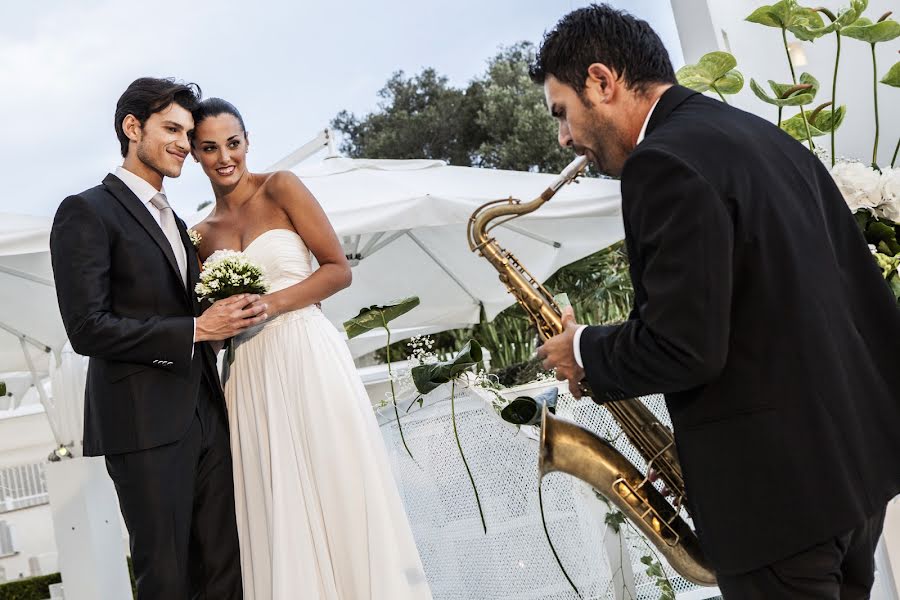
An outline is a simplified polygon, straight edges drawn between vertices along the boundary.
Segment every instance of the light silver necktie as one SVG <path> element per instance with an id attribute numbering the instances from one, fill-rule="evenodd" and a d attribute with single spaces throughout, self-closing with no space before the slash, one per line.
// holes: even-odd
<path id="1" fill-rule="evenodd" d="M 186 286 L 187 274 L 187 258 L 174 213 L 164 194 L 158 192 L 149 202 L 160 211 L 160 225 L 173 250 L 180 273 L 182 283 Z"/>

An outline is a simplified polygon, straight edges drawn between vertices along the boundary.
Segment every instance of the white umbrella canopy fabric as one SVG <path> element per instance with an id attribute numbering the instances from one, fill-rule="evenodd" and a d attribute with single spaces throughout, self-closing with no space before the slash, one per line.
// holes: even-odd
<path id="1" fill-rule="evenodd" d="M 514 197 L 526 202 L 538 196 L 556 179 L 556 175 L 448 166 L 441 161 L 399 161 L 332 158 L 315 165 L 293 168 L 322 204 L 354 263 L 352 286 L 323 303 L 326 314 L 336 325 L 357 314 L 360 308 L 414 295 L 420 297 L 421 305 L 390 324 L 394 328 L 448 328 L 479 322 L 481 306 L 489 320 L 514 302 L 487 261 L 469 250 L 466 232 L 469 217 L 477 207 L 491 200 Z M 561 267 L 623 238 L 618 181 L 584 178 L 564 187 L 540 209 L 493 230 L 494 236 L 541 282 Z"/>
<path id="2" fill-rule="evenodd" d="M 341 240 L 353 267 L 353 285 L 324 302 L 323 310 L 337 327 L 365 306 L 386 304 L 403 297 L 419 296 L 421 305 L 392 322 L 392 340 L 479 322 L 481 305 L 490 320 L 514 301 L 500 282 L 493 267 L 469 250 L 466 234 L 468 220 L 475 208 L 491 200 L 514 197 L 526 202 L 536 197 L 556 179 L 557 175 L 450 166 L 436 160 L 385 160 L 333 157 L 314 164 L 300 164 L 292 168 L 320 202 Z M 564 187 L 539 210 L 493 230 L 496 237 L 541 282 L 563 266 L 611 244 L 623 237 L 620 206 L 620 190 L 618 181 L 584 178 Z M 383 334 L 375 331 L 349 344 L 357 356 L 383 344 Z M 197 223 L 210 209 L 189 217 L 188 223 Z"/>
<path id="3" fill-rule="evenodd" d="M 51 222 L 50 217 L 36 217 L 3 213 L 0 217 L 0 373 L 14 371 L 30 371 L 29 357 L 38 373 L 47 374 L 50 355 L 46 350 L 60 351 L 67 338 L 59 314 L 49 256 L 49 237 Z M 28 358 L 23 351 L 23 340 L 28 352 Z M 77 265 L 70 266 L 77 270 Z"/>

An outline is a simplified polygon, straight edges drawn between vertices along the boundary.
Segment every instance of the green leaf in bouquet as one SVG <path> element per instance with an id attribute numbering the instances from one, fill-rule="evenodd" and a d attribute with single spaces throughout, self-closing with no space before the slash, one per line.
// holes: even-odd
<path id="1" fill-rule="evenodd" d="M 546 405 L 550 412 L 555 414 L 555 410 L 558 399 L 558 387 L 554 386 L 534 397 L 528 396 L 519 396 L 502 409 L 501 416 L 504 420 L 516 425 L 536 425 L 540 423 L 542 407 Z"/>
<path id="2" fill-rule="evenodd" d="M 676 74 L 679 84 L 701 93 L 708 91 L 714 87 L 723 93 L 735 93 L 740 90 L 743 85 L 743 76 L 738 72 L 733 70 L 737 64 L 736 59 L 730 53 L 719 51 L 713 51 L 701 57 L 697 64 L 683 66 Z"/>
<path id="3" fill-rule="evenodd" d="M 886 75 L 881 79 L 881 83 L 894 87 L 900 87 L 900 62 L 897 62 L 891 67 Z"/>
<path id="4" fill-rule="evenodd" d="M 350 340 L 367 331 L 385 327 L 387 323 L 408 312 L 420 304 L 419 297 L 413 296 L 382 306 L 375 305 L 361 309 L 358 315 L 344 322 L 343 326 Z"/>
<path id="5" fill-rule="evenodd" d="M 461 374 L 482 361 L 482 351 L 479 343 L 475 340 L 469 340 L 452 360 L 415 366 L 411 371 L 413 382 L 418 392 L 422 394 L 427 394 L 441 385 L 456 379 Z"/>
<path id="6" fill-rule="evenodd" d="M 0 396 L 6 396 L 7 394 L 7 387 L 5 382 L 0 381 Z"/>
<path id="7" fill-rule="evenodd" d="M 806 87 L 810 84 L 803 84 L 803 87 L 793 85 L 779 84 L 770 80 L 769 85 L 775 93 L 776 97 L 769 96 L 755 80 L 751 78 L 749 86 L 756 96 L 764 102 L 780 107 L 795 106 L 810 104 L 814 99 L 814 95 L 807 91 L 812 88 Z"/>
<path id="8" fill-rule="evenodd" d="M 843 121 L 846 111 L 846 107 L 842 105 L 835 110 L 826 108 L 831 105 L 830 101 L 820 105 L 809 114 L 807 118 L 808 122 L 817 129 L 824 132 L 830 132 L 837 129 Z"/>
<path id="9" fill-rule="evenodd" d="M 869 211 L 862 209 L 856 211 L 853 215 L 861 231 L 868 241 L 867 232 L 869 224 L 876 219 L 874 217 Z"/>
<path id="10" fill-rule="evenodd" d="M 865 235 L 867 242 L 876 246 L 876 250 L 888 256 L 894 256 L 900 252 L 900 244 L 897 239 L 897 232 L 894 226 L 886 222 L 873 218 L 866 228 Z"/>
<path id="11" fill-rule="evenodd" d="M 896 298 L 900 303 L 900 275 L 894 273 L 888 281 L 889 284 Z"/>
<path id="12" fill-rule="evenodd" d="M 781 128 L 786 132 L 797 140 L 802 142 L 807 140 L 807 126 L 812 137 L 818 137 L 826 134 L 813 125 L 807 123 L 803 117 L 803 115 L 799 113 L 781 123 Z"/>
<path id="13" fill-rule="evenodd" d="M 844 28 L 841 33 L 845 36 L 872 44 L 879 43 L 892 40 L 900 36 L 900 23 L 890 19 L 885 19 L 874 23 L 869 19 L 862 17 L 851 25 Z"/>

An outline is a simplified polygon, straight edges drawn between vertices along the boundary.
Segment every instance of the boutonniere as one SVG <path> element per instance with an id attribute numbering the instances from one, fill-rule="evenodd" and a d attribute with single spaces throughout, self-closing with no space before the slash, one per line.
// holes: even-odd
<path id="1" fill-rule="evenodd" d="M 201 234 L 197 231 L 191 228 L 188 228 L 187 232 L 190 240 L 192 244 L 195 248 L 199 248 L 202 238 Z"/>

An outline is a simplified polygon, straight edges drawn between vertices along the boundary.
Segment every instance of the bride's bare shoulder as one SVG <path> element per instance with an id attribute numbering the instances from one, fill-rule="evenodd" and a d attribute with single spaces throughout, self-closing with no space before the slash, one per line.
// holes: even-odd
<path id="1" fill-rule="evenodd" d="M 290 203 L 306 199 L 313 198 L 309 191 L 297 175 L 290 171 L 284 170 L 269 173 L 261 174 L 264 177 L 262 186 L 265 195 L 279 205 L 286 202 Z"/>

